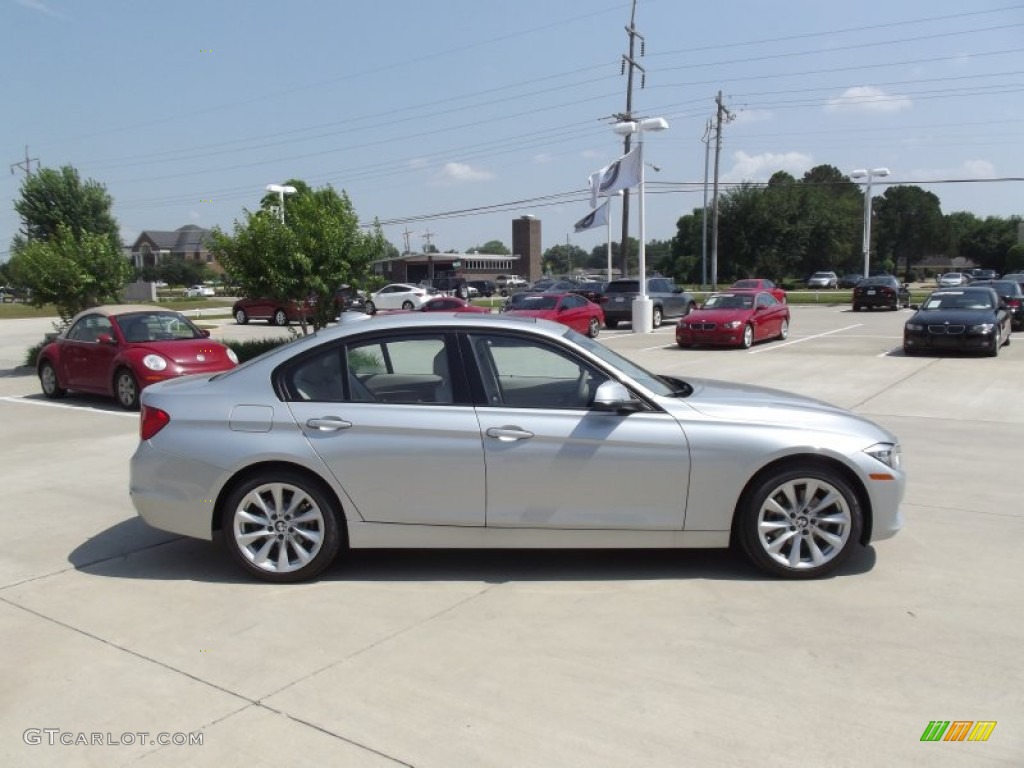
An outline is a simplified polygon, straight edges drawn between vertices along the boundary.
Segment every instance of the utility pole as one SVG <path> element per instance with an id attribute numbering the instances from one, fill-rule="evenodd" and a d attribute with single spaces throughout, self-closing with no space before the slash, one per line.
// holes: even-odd
<path id="1" fill-rule="evenodd" d="M 405 245 L 405 249 L 404 253 L 407 254 L 411 253 L 410 239 L 410 235 L 415 234 L 414 232 L 410 231 L 406 228 L 403 232 L 404 241 Z"/>
<path id="2" fill-rule="evenodd" d="M 722 101 L 722 93 L 719 89 L 716 99 L 717 109 L 716 132 L 715 142 L 716 142 L 714 169 L 713 212 L 712 235 L 712 271 L 711 280 L 712 290 L 717 289 L 718 275 L 718 234 L 719 212 L 719 167 L 723 122 L 731 122 L 735 116 L 725 107 Z"/>
<path id="3" fill-rule="evenodd" d="M 430 253 L 430 248 L 432 244 L 431 241 L 431 237 L 435 234 L 428 230 L 421 236 L 426 242 L 425 251 Z"/>
<path id="4" fill-rule="evenodd" d="M 637 0 L 633 0 L 630 24 L 625 29 L 629 39 L 629 54 L 622 57 L 620 74 L 627 74 L 626 108 L 624 113 L 613 115 L 618 122 L 633 121 L 632 106 L 632 97 L 634 77 L 634 69 L 639 69 L 641 73 L 641 89 L 645 84 L 645 69 L 635 61 L 635 42 L 638 37 L 640 41 L 640 57 L 645 54 L 645 42 L 643 36 L 636 31 L 635 24 L 635 16 Z M 630 192 L 626 188 L 623 192 L 622 217 L 622 233 L 620 247 L 621 276 L 626 277 L 628 273 L 629 253 L 628 238 L 629 224 L 629 208 Z M 631 134 L 626 134 L 624 140 L 624 154 L 628 154 L 631 147 Z"/>
<path id="5" fill-rule="evenodd" d="M 25 147 L 25 160 L 10 165 L 11 175 L 15 174 L 15 169 L 21 170 L 28 176 L 32 176 L 32 163 L 35 162 L 38 168 L 39 162 L 39 158 L 30 158 L 27 144 Z"/>
<path id="6" fill-rule="evenodd" d="M 707 225 L 708 186 L 709 170 L 710 141 L 713 125 L 711 119 L 708 117 L 702 142 L 705 143 L 705 161 L 703 195 L 702 222 L 702 275 L 701 286 L 702 290 L 706 288 L 708 279 L 707 268 Z"/>

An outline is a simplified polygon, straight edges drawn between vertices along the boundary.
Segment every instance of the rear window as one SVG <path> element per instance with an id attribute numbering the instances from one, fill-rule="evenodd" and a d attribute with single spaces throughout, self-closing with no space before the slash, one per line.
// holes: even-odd
<path id="1" fill-rule="evenodd" d="M 605 291 L 607 293 L 618 293 L 639 292 L 639 280 L 619 280 L 610 282 Z"/>

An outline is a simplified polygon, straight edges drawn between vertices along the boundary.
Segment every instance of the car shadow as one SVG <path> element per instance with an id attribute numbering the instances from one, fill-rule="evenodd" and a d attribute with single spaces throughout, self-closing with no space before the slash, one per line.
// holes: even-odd
<path id="1" fill-rule="evenodd" d="M 70 393 L 64 397 L 56 400 L 48 398 L 40 392 L 24 395 L 19 398 L 33 402 L 58 404 L 73 409 L 100 411 L 128 415 L 133 415 L 137 417 L 138 413 L 134 411 L 128 411 L 120 407 L 111 397 L 78 392 Z"/>
<path id="2" fill-rule="evenodd" d="M 741 555 L 728 549 L 650 550 L 538 550 L 382 549 L 345 551 L 316 581 L 323 582 L 402 582 L 461 581 L 491 583 L 554 581 L 664 580 L 767 581 L 775 580 L 752 567 Z M 180 537 L 154 530 L 137 517 L 115 525 L 89 539 L 70 553 L 68 559 L 74 568 L 92 575 L 123 579 L 180 580 L 215 583 L 262 584 L 235 565 L 224 550 L 220 535 L 212 542 Z M 876 558 L 873 547 L 857 548 L 846 562 L 827 578 L 854 576 L 873 570 Z"/>

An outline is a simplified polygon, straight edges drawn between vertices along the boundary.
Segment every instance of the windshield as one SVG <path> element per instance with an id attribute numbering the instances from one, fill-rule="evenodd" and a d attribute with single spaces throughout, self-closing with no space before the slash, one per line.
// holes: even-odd
<path id="1" fill-rule="evenodd" d="M 126 342 L 135 343 L 141 342 L 187 340 L 205 338 L 204 333 L 189 320 L 178 312 L 162 311 L 129 313 L 115 317 Z"/>
<path id="2" fill-rule="evenodd" d="M 556 308 L 558 301 L 558 297 L 542 295 L 526 295 L 515 303 L 515 308 L 519 310 L 526 310 L 530 311 L 537 310 L 546 310 Z"/>
<path id="3" fill-rule="evenodd" d="M 921 309 L 927 310 L 952 309 L 989 310 L 994 308 L 992 297 L 986 293 L 976 292 L 949 292 L 951 293 L 932 294 Z"/>
<path id="4" fill-rule="evenodd" d="M 752 296 L 746 295 L 724 294 L 717 294 L 709 297 L 704 304 L 704 309 L 733 309 L 752 308 L 754 300 Z"/>
<path id="5" fill-rule="evenodd" d="M 677 386 L 672 386 L 669 381 L 648 371 L 614 352 L 604 345 L 597 342 L 590 338 L 568 328 L 564 336 L 606 363 L 622 372 L 655 394 L 664 397 L 689 394 L 692 389 L 683 382 L 677 382 Z"/>

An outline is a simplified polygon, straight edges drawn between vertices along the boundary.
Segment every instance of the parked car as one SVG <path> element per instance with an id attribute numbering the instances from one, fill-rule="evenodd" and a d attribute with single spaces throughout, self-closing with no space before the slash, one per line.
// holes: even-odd
<path id="1" fill-rule="evenodd" d="M 692 295 L 674 284 L 670 279 L 662 277 L 647 278 L 647 295 L 652 301 L 652 323 L 654 328 L 660 327 L 664 318 L 685 316 L 698 305 Z M 640 282 L 637 278 L 616 279 L 608 283 L 603 294 L 601 305 L 605 315 L 605 324 L 610 329 L 616 328 L 620 322 L 632 322 L 632 303 L 639 295 Z"/>
<path id="2" fill-rule="evenodd" d="M 212 297 L 216 295 L 215 289 L 211 286 L 203 285 L 194 285 L 187 288 L 184 294 L 186 298 L 203 297 Z"/>
<path id="3" fill-rule="evenodd" d="M 467 282 L 471 289 L 476 289 L 479 295 L 488 298 L 494 295 L 497 291 L 496 284 L 490 280 L 471 280 Z"/>
<path id="4" fill-rule="evenodd" d="M 988 286 L 976 287 L 972 286 L 956 289 L 943 289 L 932 293 L 905 324 L 903 345 L 904 353 L 909 356 L 921 351 L 981 351 L 996 357 L 1001 347 L 1010 343 L 1011 329 L 1011 315 L 994 289 Z"/>
<path id="5" fill-rule="evenodd" d="M 217 373 L 234 367 L 238 361 L 234 351 L 209 339 L 209 331 L 199 329 L 180 313 L 144 305 L 98 306 L 84 311 L 74 317 L 67 328 L 39 352 L 36 368 L 43 394 L 50 399 L 63 398 L 69 390 L 115 397 L 122 409 L 133 410 L 138 409 L 140 392 L 154 383 L 194 373 Z"/>
<path id="6" fill-rule="evenodd" d="M 1024 290 L 1020 281 L 1009 279 L 1000 280 L 981 280 L 973 282 L 971 286 L 988 286 L 994 289 L 1004 303 L 1011 316 L 1011 324 L 1012 330 L 1024 330 Z"/>
<path id="7" fill-rule="evenodd" d="M 372 314 L 379 309 L 403 309 L 408 310 L 419 309 L 432 297 L 438 294 L 437 289 L 407 284 L 395 283 L 386 286 L 370 296 L 366 302 L 366 311 Z"/>
<path id="8" fill-rule="evenodd" d="M 852 299 L 852 307 L 855 312 L 859 311 L 863 308 L 885 307 L 895 311 L 910 304 L 910 291 L 908 285 L 899 281 L 895 276 L 885 276 L 871 277 L 862 279 L 853 290 Z"/>
<path id="9" fill-rule="evenodd" d="M 778 302 L 786 303 L 787 297 L 785 290 L 775 284 L 772 280 L 761 278 L 749 278 L 736 281 L 731 287 L 731 290 L 743 290 L 766 291 L 772 294 Z"/>
<path id="10" fill-rule="evenodd" d="M 471 295 L 468 284 L 465 278 L 456 276 L 447 276 L 438 278 L 423 280 L 418 284 L 418 286 L 443 295 L 455 296 L 463 299 L 468 299 Z"/>
<path id="11" fill-rule="evenodd" d="M 839 288 L 854 288 L 857 284 L 864 276 L 860 273 L 846 273 L 839 278 Z"/>
<path id="12" fill-rule="evenodd" d="M 304 319 L 308 320 L 312 315 L 315 309 L 316 297 L 310 297 L 302 301 L 295 300 L 287 301 L 265 297 L 239 299 L 232 305 L 232 314 L 237 324 L 244 325 L 253 320 L 266 320 L 270 325 L 285 326 L 293 322 L 300 322 Z"/>
<path id="13" fill-rule="evenodd" d="M 526 288 L 529 284 L 527 280 L 517 275 L 498 275 L 495 279 L 495 284 L 501 296 L 506 296 L 515 290 Z"/>
<path id="14" fill-rule="evenodd" d="M 542 293 L 527 295 L 517 307 L 506 311 L 509 317 L 529 317 L 545 319 L 561 323 L 581 333 L 585 333 L 591 338 L 596 337 L 605 321 L 601 307 L 574 293 Z"/>
<path id="15" fill-rule="evenodd" d="M 807 279 L 807 288 L 828 289 L 837 289 L 839 281 L 836 273 L 829 271 L 819 271 L 814 273 Z"/>
<path id="16" fill-rule="evenodd" d="M 937 279 L 937 284 L 939 288 L 958 287 L 969 285 L 972 279 L 966 273 L 958 272 L 950 272 L 940 275 Z"/>
<path id="17" fill-rule="evenodd" d="M 595 303 L 600 304 L 605 291 L 606 281 L 600 280 L 590 280 L 586 281 L 578 281 L 576 287 L 570 291 L 582 296 L 588 300 Z"/>
<path id="18" fill-rule="evenodd" d="M 786 339 L 789 333 L 790 311 L 788 304 L 779 302 L 772 293 L 765 291 L 732 290 L 711 295 L 702 306 L 678 321 L 675 335 L 678 346 L 685 348 L 701 344 L 738 346 L 748 350 L 755 342 L 770 339 Z"/>
<path id="19" fill-rule="evenodd" d="M 366 312 L 366 299 L 363 293 L 352 286 L 345 284 L 336 289 L 333 300 L 335 313 L 339 313 L 347 311 L 362 312 Z"/>
<path id="20" fill-rule="evenodd" d="M 482 313 L 490 313 L 490 309 L 486 307 L 479 307 L 471 304 L 464 300 L 454 296 L 438 296 L 430 299 L 421 306 L 419 311 L 430 312 L 459 312 Z"/>
<path id="21" fill-rule="evenodd" d="M 999 275 L 997 271 L 990 269 L 985 269 L 978 268 L 970 270 L 970 276 L 972 283 L 975 281 L 986 281 L 999 279 Z"/>
<path id="22" fill-rule="evenodd" d="M 857 414 L 806 397 L 749 385 L 654 375 L 599 343 L 559 324 L 493 315 L 452 316 L 411 312 L 340 324 L 296 340 L 220 376 L 159 384 L 143 391 L 139 443 L 129 463 L 131 503 L 148 524 L 178 535 L 211 540 L 218 534 L 232 559 L 251 576 L 274 582 L 300 581 L 322 572 L 344 548 L 727 547 L 732 543 L 762 570 L 779 577 L 810 578 L 828 574 L 863 546 L 895 535 L 903 523 L 899 508 L 906 487 L 897 437 Z"/>

